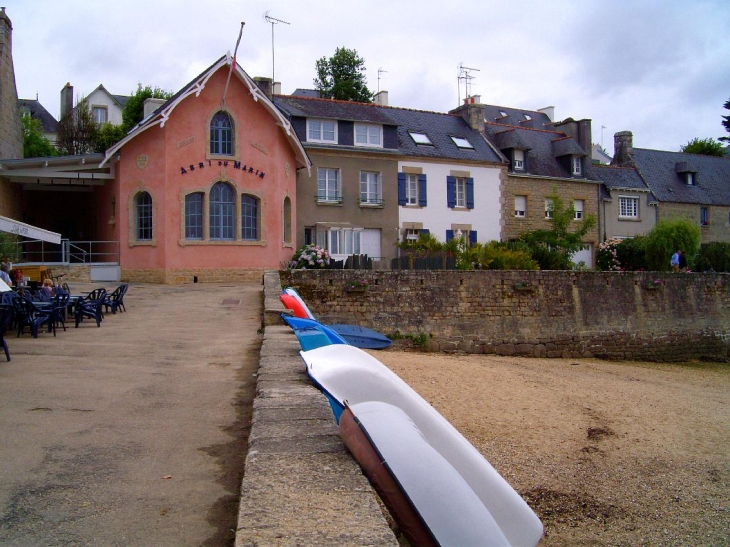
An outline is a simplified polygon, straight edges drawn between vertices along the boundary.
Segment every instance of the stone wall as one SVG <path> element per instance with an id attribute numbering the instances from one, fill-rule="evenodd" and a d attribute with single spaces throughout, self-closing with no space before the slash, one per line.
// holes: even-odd
<path id="1" fill-rule="evenodd" d="M 264 270 L 257 269 L 229 268 L 207 269 L 197 268 L 195 269 L 123 269 L 121 275 L 122 282 L 131 282 L 170 284 L 203 283 L 234 283 L 261 282 Z"/>
<path id="2" fill-rule="evenodd" d="M 595 357 L 619 360 L 682 361 L 696 359 L 727 361 L 730 341 L 730 274 L 702 274 L 518 271 L 424 271 L 296 270 L 280 272 L 282 286 L 294 286 L 321 322 L 355 324 L 372 328 L 400 341 L 401 345 L 416 345 L 432 351 L 479 353 L 544 357 Z M 345 283 L 354 276 L 370 284 L 364 292 L 347 292 Z"/>

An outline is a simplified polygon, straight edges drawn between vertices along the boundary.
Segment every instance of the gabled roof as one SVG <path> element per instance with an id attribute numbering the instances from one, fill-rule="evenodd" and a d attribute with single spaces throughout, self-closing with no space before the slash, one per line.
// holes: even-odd
<path id="1" fill-rule="evenodd" d="M 274 98 L 275 104 L 286 114 L 291 117 L 328 119 L 378 124 L 397 127 L 398 141 L 398 151 L 399 155 L 462 161 L 474 161 L 500 163 L 504 160 L 479 133 L 471 129 L 461 116 L 457 115 L 383 106 L 372 103 L 364 103 L 281 95 Z M 426 134 L 431 144 L 419 144 L 411 137 L 410 132 Z M 461 148 L 455 144 L 451 137 L 465 138 L 475 148 L 471 149 Z M 327 148 L 337 149 L 340 145 L 332 145 Z"/>
<path id="2" fill-rule="evenodd" d="M 101 91 L 111 98 L 115 102 L 119 108 L 123 110 L 126 104 L 130 97 L 122 95 L 114 95 L 109 92 L 101 83 L 92 93 L 88 94 L 87 97 L 97 91 Z"/>
<path id="3" fill-rule="evenodd" d="M 178 104 L 192 95 L 199 96 L 204 89 L 208 81 L 216 72 L 224 67 L 229 67 L 235 62 L 229 52 L 214 63 L 133 128 L 123 139 L 107 150 L 105 157 L 101 165 L 106 163 L 128 142 L 139 134 L 153 127 L 159 126 L 163 127 Z M 294 151 L 297 162 L 297 167 L 306 167 L 309 171 L 311 163 L 289 121 L 241 67 L 236 63 L 232 72 L 239 80 L 247 86 L 252 97 L 263 106 L 282 129 Z"/>
<path id="4" fill-rule="evenodd" d="M 650 190 L 636 169 L 632 167 L 619 167 L 604 165 L 593 165 L 593 174 L 610 190 L 632 190 L 649 192 Z"/>
<path id="5" fill-rule="evenodd" d="M 635 165 L 642 177 L 660 202 L 683 203 L 730 206 L 730 158 L 707 156 L 677 152 L 633 148 Z M 684 174 L 688 169 L 695 174 L 695 185 L 688 185 Z"/>
<path id="6" fill-rule="evenodd" d="M 585 176 L 577 179 L 569 172 L 566 164 L 560 162 L 557 158 L 567 153 L 576 155 L 585 156 L 585 152 L 574 139 L 559 131 L 508 126 L 499 123 L 485 122 L 485 134 L 487 138 L 496 144 L 503 150 L 508 147 L 500 146 L 520 143 L 519 149 L 528 150 L 527 171 L 524 175 L 529 176 L 560 178 L 568 178 L 579 180 L 592 180 L 590 176 L 590 166 L 585 165 Z"/>
<path id="7" fill-rule="evenodd" d="M 47 133 L 56 133 L 58 130 L 58 122 L 42 105 L 38 100 L 22 99 L 18 99 L 18 106 L 20 110 L 27 109 L 30 113 L 31 117 L 40 121 L 44 131 Z"/>

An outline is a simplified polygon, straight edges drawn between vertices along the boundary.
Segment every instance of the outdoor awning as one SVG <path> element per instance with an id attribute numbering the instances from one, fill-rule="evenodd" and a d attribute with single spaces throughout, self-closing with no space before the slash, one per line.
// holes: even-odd
<path id="1" fill-rule="evenodd" d="M 51 243 L 60 244 L 61 240 L 61 234 L 53 232 L 27 224 L 8 218 L 0 216 L 0 231 L 19 235 L 27 238 L 45 241 Z"/>

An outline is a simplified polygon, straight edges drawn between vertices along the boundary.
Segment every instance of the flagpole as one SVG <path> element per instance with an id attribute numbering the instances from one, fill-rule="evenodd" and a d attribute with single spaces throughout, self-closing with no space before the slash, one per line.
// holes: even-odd
<path id="1" fill-rule="evenodd" d="M 241 25 L 238 38 L 235 46 L 233 58 L 229 72 L 224 89 L 221 101 L 221 108 L 225 108 L 225 99 L 226 95 L 232 72 L 236 64 L 236 57 L 238 48 L 241 40 L 243 28 L 246 22 L 241 22 Z"/>

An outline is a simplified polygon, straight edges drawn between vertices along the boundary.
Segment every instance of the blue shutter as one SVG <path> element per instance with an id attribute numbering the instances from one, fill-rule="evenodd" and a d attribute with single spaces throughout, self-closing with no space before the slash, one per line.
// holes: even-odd
<path id="1" fill-rule="evenodd" d="M 421 229 L 420 232 L 420 234 L 424 234 L 426 235 L 430 234 L 430 230 L 428 229 Z"/>
<path id="2" fill-rule="evenodd" d="M 406 206 L 406 174 L 398 172 L 398 206 Z"/>
<path id="3" fill-rule="evenodd" d="M 470 245 L 473 245 L 477 243 L 477 231 L 471 230 L 469 232 L 469 239 Z"/>
<path id="4" fill-rule="evenodd" d="M 466 201 L 467 209 L 474 209 L 474 178 L 468 178 L 466 184 Z"/>
<path id="5" fill-rule="evenodd" d="M 454 239 L 454 231 L 449 229 L 450 230 L 446 230 L 446 240 L 447 242 L 453 239 Z"/>
<path id="6" fill-rule="evenodd" d="M 427 206 L 427 178 L 425 174 L 420 174 L 418 182 L 418 202 L 419 206 L 423 207 Z"/>
<path id="7" fill-rule="evenodd" d="M 447 176 L 447 208 L 454 208 L 456 205 L 456 181 L 455 177 L 451 176 Z"/>

